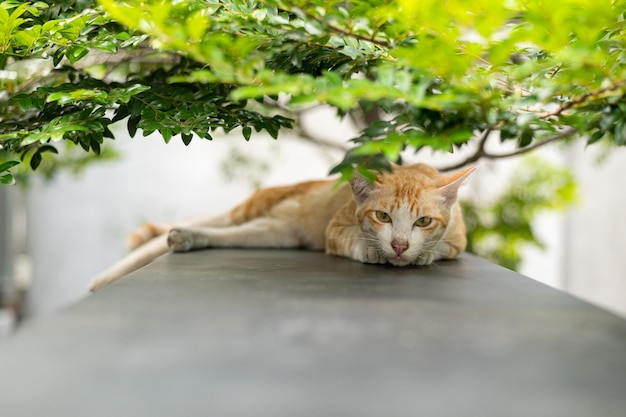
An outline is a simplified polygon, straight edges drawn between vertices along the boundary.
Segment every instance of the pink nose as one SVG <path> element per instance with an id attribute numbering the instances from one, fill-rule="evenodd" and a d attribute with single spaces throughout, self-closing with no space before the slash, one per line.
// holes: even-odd
<path id="1" fill-rule="evenodd" d="M 392 240 L 391 245 L 396 254 L 399 256 L 407 250 L 409 246 L 408 242 L 406 241 Z"/>

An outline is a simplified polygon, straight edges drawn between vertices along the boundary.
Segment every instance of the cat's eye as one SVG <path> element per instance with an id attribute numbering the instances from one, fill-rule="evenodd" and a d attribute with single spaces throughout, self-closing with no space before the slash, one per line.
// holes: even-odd
<path id="1" fill-rule="evenodd" d="M 391 218 L 389 214 L 383 211 L 376 211 L 376 216 L 377 220 L 383 223 L 391 223 Z"/>
<path id="2" fill-rule="evenodd" d="M 432 218 L 426 216 L 422 216 L 424 217 L 420 217 L 415 223 L 415 226 L 420 227 L 425 227 L 431 224 L 432 220 Z"/>

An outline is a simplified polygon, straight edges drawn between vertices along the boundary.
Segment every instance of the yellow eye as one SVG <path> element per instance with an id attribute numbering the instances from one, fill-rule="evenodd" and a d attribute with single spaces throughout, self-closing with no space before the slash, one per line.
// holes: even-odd
<path id="1" fill-rule="evenodd" d="M 431 224 L 432 220 L 432 218 L 424 216 L 422 217 L 421 217 L 415 222 L 415 226 L 420 227 L 425 227 Z"/>
<path id="2" fill-rule="evenodd" d="M 385 212 L 381 211 L 377 211 L 375 212 L 376 216 L 377 220 L 378 220 L 383 223 L 391 223 L 391 218 L 389 214 Z"/>

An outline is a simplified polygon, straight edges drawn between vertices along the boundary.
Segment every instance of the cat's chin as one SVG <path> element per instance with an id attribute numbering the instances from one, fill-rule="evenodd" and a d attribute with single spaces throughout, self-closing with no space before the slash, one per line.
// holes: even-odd
<path id="1" fill-rule="evenodd" d="M 395 256 L 397 257 L 393 257 L 387 258 L 387 261 L 392 265 L 401 267 L 409 265 L 411 262 L 408 258 L 401 256 Z"/>

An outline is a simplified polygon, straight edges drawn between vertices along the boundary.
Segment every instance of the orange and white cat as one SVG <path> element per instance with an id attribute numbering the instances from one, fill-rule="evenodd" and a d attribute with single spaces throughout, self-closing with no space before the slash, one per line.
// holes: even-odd
<path id="1" fill-rule="evenodd" d="M 372 183 L 357 174 L 349 183 L 336 188 L 334 180 L 311 181 L 288 186 L 263 189 L 256 192 L 244 202 L 225 214 L 172 226 L 148 224 L 133 233 L 128 242 L 132 252 L 93 280 L 89 288 L 94 291 L 151 262 L 157 257 L 170 251 L 179 252 L 212 247 L 263 248 L 302 248 L 314 250 L 325 250 L 327 254 L 346 257 L 364 263 L 387 263 L 398 266 L 431 264 L 435 260 L 454 258 L 466 248 L 466 232 L 457 198 L 458 188 L 474 169 L 473 167 L 448 175 L 441 175 L 436 169 L 422 163 L 405 166 L 395 166 L 392 173 L 380 173 Z"/>

